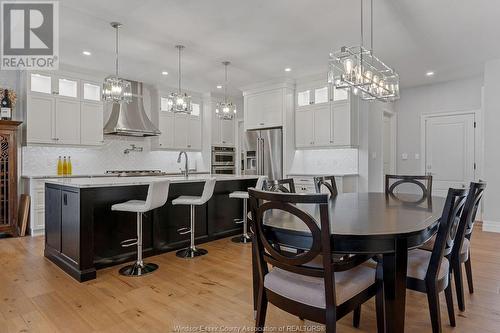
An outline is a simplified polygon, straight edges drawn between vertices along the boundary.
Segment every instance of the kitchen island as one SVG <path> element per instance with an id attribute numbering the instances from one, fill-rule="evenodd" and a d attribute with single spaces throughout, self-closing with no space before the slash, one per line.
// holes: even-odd
<path id="1" fill-rule="evenodd" d="M 189 175 L 191 176 L 117 177 L 54 179 L 45 181 L 45 256 L 77 280 L 82 282 L 95 278 L 97 269 L 131 261 L 136 258 L 136 247 L 121 247 L 120 242 L 127 239 L 136 238 L 136 215 L 131 213 L 111 211 L 111 205 L 130 200 L 144 200 L 147 194 L 148 184 L 152 181 L 167 179 L 171 181 L 168 200 L 164 206 L 144 214 L 143 223 L 143 253 L 145 257 L 187 247 L 189 243 L 189 235 L 180 235 L 176 230 L 189 225 L 189 206 L 173 206 L 170 201 L 181 195 L 201 195 L 204 182 L 211 175 Z M 197 244 L 241 233 L 241 225 L 234 223 L 234 219 L 241 218 L 243 208 L 241 200 L 228 198 L 229 193 L 238 190 L 243 190 L 256 185 L 257 176 L 213 175 L 217 180 L 213 196 L 205 205 L 196 207 L 196 240 Z"/>

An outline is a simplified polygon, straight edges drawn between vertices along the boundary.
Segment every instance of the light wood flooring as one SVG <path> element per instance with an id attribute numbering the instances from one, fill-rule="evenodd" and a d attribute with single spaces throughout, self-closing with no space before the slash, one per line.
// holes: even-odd
<path id="1" fill-rule="evenodd" d="M 229 238 L 202 245 L 210 252 L 207 256 L 191 260 L 183 260 L 170 253 L 147 259 L 160 265 L 160 269 L 151 275 L 138 278 L 128 278 L 120 276 L 116 267 L 98 271 L 97 279 L 84 283 L 78 283 L 43 257 L 43 237 L 11 239 L 0 239 L 0 332 L 189 332 L 183 327 L 191 327 L 191 332 L 201 332 L 200 328 L 214 332 L 241 332 L 245 326 L 248 332 L 253 328 L 252 292 L 251 283 L 251 246 L 232 243 Z M 443 294 L 441 298 L 443 325 L 444 332 L 500 332 L 500 234 L 482 232 L 477 227 L 472 242 L 472 254 L 475 291 L 473 295 L 466 294 L 466 312 L 457 312 L 457 327 L 453 329 L 448 325 Z M 426 295 L 408 291 L 406 318 L 406 332 L 431 332 Z M 323 330 L 322 326 L 311 322 L 304 322 L 270 305 L 266 324 L 275 332 L 282 331 L 311 332 Z M 360 330 L 351 327 L 351 314 L 338 322 L 338 332 L 375 332 L 374 301 L 363 306 Z"/>

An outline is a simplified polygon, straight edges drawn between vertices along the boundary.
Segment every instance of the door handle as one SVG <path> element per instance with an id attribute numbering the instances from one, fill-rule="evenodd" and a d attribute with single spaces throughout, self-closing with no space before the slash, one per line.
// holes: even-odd
<path id="1" fill-rule="evenodd" d="M 66 207 L 67 203 L 67 194 L 63 194 L 63 203 Z"/>

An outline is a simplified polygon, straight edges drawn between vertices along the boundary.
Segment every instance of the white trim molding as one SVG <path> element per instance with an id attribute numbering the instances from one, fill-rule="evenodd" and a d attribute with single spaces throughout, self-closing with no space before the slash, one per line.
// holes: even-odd
<path id="1" fill-rule="evenodd" d="M 484 220 L 482 224 L 482 230 L 486 232 L 493 232 L 500 233 L 500 221 L 488 221 Z"/>

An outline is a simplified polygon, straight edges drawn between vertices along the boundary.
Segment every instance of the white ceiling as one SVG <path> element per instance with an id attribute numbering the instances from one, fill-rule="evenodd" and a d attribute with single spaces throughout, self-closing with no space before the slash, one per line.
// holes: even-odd
<path id="1" fill-rule="evenodd" d="M 349 0 L 103 0 L 61 0 L 60 5 L 60 58 L 62 63 L 110 73 L 114 71 L 114 31 L 109 25 L 110 20 L 124 23 L 120 36 L 121 76 L 156 84 L 175 86 L 177 81 L 177 51 L 173 45 L 180 43 L 186 45 L 183 60 L 183 85 L 186 89 L 202 92 L 218 92 L 216 85 L 222 83 L 224 70 L 220 62 L 230 60 L 229 76 L 232 94 L 239 92 L 235 88 L 258 82 L 287 76 L 294 78 L 326 71 L 329 51 L 335 50 L 344 45 L 355 45 L 359 43 L 359 1 Z M 374 49 L 377 55 L 400 72 L 402 85 L 407 87 L 468 76 L 481 73 L 486 60 L 500 57 L 500 43 L 498 39 L 500 28 L 500 0 L 375 0 Z M 430 69 L 437 74 L 431 79 L 424 75 Z M 92 51 L 92 56 L 81 55 L 83 49 Z M 161 76 L 162 70 L 167 70 L 171 75 Z M 294 69 L 289 73 L 284 72 L 285 66 Z"/>

